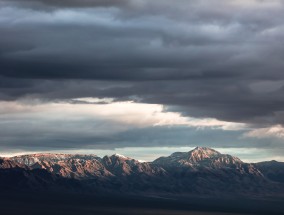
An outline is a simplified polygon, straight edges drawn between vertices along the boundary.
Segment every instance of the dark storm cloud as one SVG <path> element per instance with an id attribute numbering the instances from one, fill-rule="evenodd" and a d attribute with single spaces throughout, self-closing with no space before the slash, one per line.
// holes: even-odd
<path id="1" fill-rule="evenodd" d="M 1 0 L 1 2 L 8 4 L 17 4 L 22 6 L 31 7 L 40 7 L 42 8 L 47 6 L 60 7 L 64 8 L 69 7 L 101 7 L 116 6 L 128 4 L 129 0 L 7 0 Z"/>
<path id="2" fill-rule="evenodd" d="M 120 147 L 126 147 L 137 146 L 141 147 L 162 146 L 192 146 L 199 145 L 219 147 L 233 147 L 237 145 L 241 148 L 247 146 L 247 140 L 244 141 L 239 138 L 243 131 L 225 131 L 218 129 L 198 129 L 185 126 L 161 126 L 141 128 L 132 128 L 125 131 L 117 131 L 117 127 L 121 127 L 121 124 L 117 124 L 112 121 L 95 119 L 78 121 L 70 119 L 62 120 L 41 120 L 22 117 L 21 119 L 8 120 L 2 117 L 0 125 L 1 147 L 31 150 L 38 150 L 41 148 L 51 148 L 60 149 L 69 148 L 92 147 L 99 149 L 108 149 Z M 103 130 L 105 132 L 97 132 Z M 176 139 L 177 136 L 181 138 Z"/>
<path id="3" fill-rule="evenodd" d="M 225 1 L 158 1 L 141 1 L 137 0 L 121 1 L 48 1 L 1 1 L 0 16 L 0 99 L 11 100 L 29 96 L 48 100 L 69 99 L 81 97 L 113 97 L 117 100 L 135 99 L 142 102 L 164 104 L 171 110 L 179 111 L 187 115 L 198 117 L 211 117 L 229 121 L 250 123 L 260 126 L 265 126 L 278 123 L 284 124 L 283 114 L 284 106 L 283 90 L 284 80 L 283 66 L 284 50 L 283 29 L 284 11 L 282 1 L 239 1 L 235 0 Z"/>

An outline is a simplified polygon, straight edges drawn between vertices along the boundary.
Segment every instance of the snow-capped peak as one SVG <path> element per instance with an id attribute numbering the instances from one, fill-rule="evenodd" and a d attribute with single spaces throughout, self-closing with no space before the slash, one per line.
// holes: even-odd
<path id="1" fill-rule="evenodd" d="M 209 156 L 213 156 L 222 154 L 221 153 L 213 149 L 206 147 L 196 147 L 196 148 L 189 152 L 189 153 L 196 154 L 205 154 Z"/>
<path id="2" fill-rule="evenodd" d="M 128 157 L 117 153 L 116 153 L 112 156 L 118 157 L 124 159 L 132 159 Z"/>

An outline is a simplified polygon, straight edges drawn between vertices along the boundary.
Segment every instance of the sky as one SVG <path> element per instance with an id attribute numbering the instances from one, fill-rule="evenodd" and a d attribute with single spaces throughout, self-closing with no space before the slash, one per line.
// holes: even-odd
<path id="1" fill-rule="evenodd" d="M 97 0 L 0 0 L 0 156 L 40 152 L 94 153 L 100 155 L 118 153 L 146 161 L 178 151 L 187 151 L 197 146 L 207 146 L 237 156 L 248 162 L 276 159 L 284 162 L 284 1 L 277 0 Z"/>

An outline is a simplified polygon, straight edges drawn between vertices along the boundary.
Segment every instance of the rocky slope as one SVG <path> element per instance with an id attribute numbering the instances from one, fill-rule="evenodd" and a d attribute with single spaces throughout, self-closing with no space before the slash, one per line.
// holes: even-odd
<path id="1" fill-rule="evenodd" d="M 7 158 L 0 158 L 0 187 L 1 191 L 19 191 L 24 190 L 22 191 L 41 190 L 71 190 L 80 187 L 80 184 L 74 180 L 62 178 L 58 176 L 51 173 L 44 169 L 31 169 L 27 166 L 16 162 Z"/>
<path id="2" fill-rule="evenodd" d="M 18 162 L 12 159 L 6 158 L 0 158 L 0 169 L 4 169 L 19 168 L 27 168 L 27 166 L 26 165 L 21 163 L 22 162 Z"/>
<path id="3" fill-rule="evenodd" d="M 140 162 L 137 160 L 123 156 L 116 154 L 109 157 L 110 156 L 105 156 L 102 160 L 103 165 L 114 175 L 116 176 L 120 176 L 141 175 L 149 175 L 147 176 L 161 175 L 165 174 L 165 170 L 160 167 L 155 166 L 150 163 L 144 162 Z"/>
<path id="4" fill-rule="evenodd" d="M 255 164 L 256 167 L 262 172 L 264 176 L 273 181 L 275 181 L 279 182 L 284 183 L 284 162 L 278 162 L 274 160 L 272 161 L 260 162 Z"/>
<path id="5" fill-rule="evenodd" d="M 10 158 L 11 162 L 19 163 L 17 164 L 21 165 L 25 165 L 32 169 L 44 169 L 51 173 L 59 175 L 63 177 L 79 179 L 91 179 L 95 178 L 100 179 L 117 176 L 118 177 L 124 176 L 144 174 L 146 175 L 163 174 L 164 170 L 161 168 L 154 166 L 149 163 L 143 163 L 131 158 L 116 154 L 111 156 L 106 156 L 102 158 L 95 155 L 86 155 L 54 154 L 34 154 L 30 155 L 17 156 Z"/>
<path id="6" fill-rule="evenodd" d="M 233 170 L 242 174 L 249 174 L 261 177 L 263 176 L 261 172 L 252 164 L 242 162 L 239 158 L 226 154 L 222 154 L 212 149 L 205 147 L 197 147 L 193 150 L 188 152 L 176 152 L 171 155 L 167 157 L 161 157 L 152 162 L 157 165 L 169 170 L 177 169 L 185 169 L 189 171 L 203 171 L 208 170 L 212 171 L 225 170 Z"/>
<path id="7" fill-rule="evenodd" d="M 105 166 L 101 163 L 102 159 L 95 155 L 85 155 L 73 154 L 75 155 L 67 154 L 34 154 L 30 155 L 17 156 L 9 159 L 13 160 L 13 161 L 27 166 L 32 169 L 44 169 L 51 173 L 59 175 L 63 177 L 70 178 L 81 179 L 88 178 L 107 177 L 113 175 L 104 167 Z"/>

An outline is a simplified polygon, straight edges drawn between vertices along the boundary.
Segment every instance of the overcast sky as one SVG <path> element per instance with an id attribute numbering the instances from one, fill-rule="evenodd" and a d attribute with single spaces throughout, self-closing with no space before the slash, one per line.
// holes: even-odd
<path id="1" fill-rule="evenodd" d="M 45 151 L 97 153 L 122 152 L 140 159 L 150 160 L 159 155 L 168 154 L 177 150 L 188 150 L 197 145 L 216 148 L 249 161 L 275 159 L 284 161 L 284 2 L 279 0 L 81 0 L 0 0 L 0 156 Z"/>

